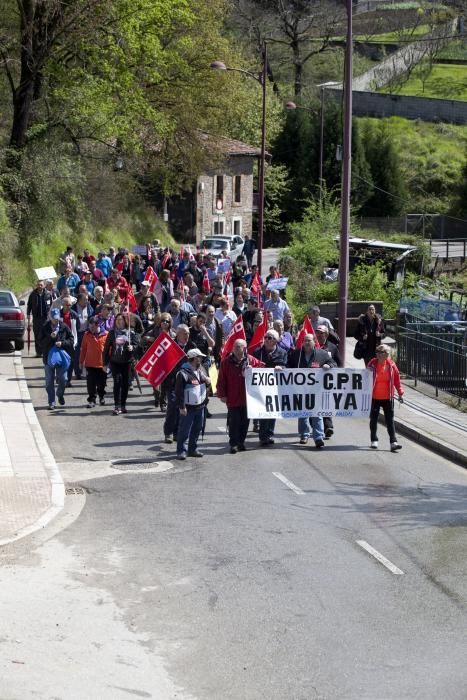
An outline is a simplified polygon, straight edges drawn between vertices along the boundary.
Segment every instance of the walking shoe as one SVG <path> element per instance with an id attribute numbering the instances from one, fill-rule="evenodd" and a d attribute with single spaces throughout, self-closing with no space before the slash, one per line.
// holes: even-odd
<path id="1" fill-rule="evenodd" d="M 315 446 L 317 449 L 321 449 L 323 448 L 325 444 L 323 440 L 321 439 L 319 439 L 315 441 Z"/>
<path id="2" fill-rule="evenodd" d="M 105 398 L 103 397 L 99 399 L 99 404 L 100 406 L 104 406 L 105 404 Z"/>
<path id="3" fill-rule="evenodd" d="M 67 381 L 66 383 L 66 387 L 68 388 L 72 388 L 72 384 L 71 381 Z"/>
<path id="4" fill-rule="evenodd" d="M 128 411 L 127 411 L 126 407 L 121 407 L 120 412 L 122 414 L 127 414 Z"/>
<path id="5" fill-rule="evenodd" d="M 274 444 L 274 439 L 272 438 L 268 438 L 260 442 L 261 446 L 266 447 L 264 446 L 268 446 Z"/>
<path id="6" fill-rule="evenodd" d="M 258 421 L 254 420 L 253 423 L 252 433 L 253 432 L 258 433 L 259 431 L 259 425 Z"/>
<path id="7" fill-rule="evenodd" d="M 198 450 L 195 450 L 191 452 L 188 452 L 188 456 L 190 457 L 194 457 L 198 458 L 199 457 L 203 457 L 203 453 Z"/>
<path id="8" fill-rule="evenodd" d="M 392 442 L 390 445 L 391 452 L 396 452 L 401 449 L 402 449 L 402 445 L 396 442 Z"/>
<path id="9" fill-rule="evenodd" d="M 370 446 L 373 449 L 378 449 L 378 442 L 376 439 L 375 441 L 371 441 Z"/>
<path id="10" fill-rule="evenodd" d="M 55 404 L 52 403 L 48 405 L 48 410 L 53 411 L 55 408 Z"/>
<path id="11" fill-rule="evenodd" d="M 169 435 L 165 435 L 164 442 L 168 444 L 172 444 L 173 442 L 173 438 Z"/>
<path id="12" fill-rule="evenodd" d="M 187 455 L 185 454 L 187 453 L 183 452 L 181 453 L 177 453 L 176 458 L 178 460 L 185 460 Z"/>
<path id="13" fill-rule="evenodd" d="M 238 445 L 238 451 L 241 452 L 247 451 L 247 447 L 243 444 L 239 444 L 241 445 Z"/>
<path id="14" fill-rule="evenodd" d="M 60 405 L 61 406 L 65 405 L 65 401 L 64 396 L 60 396 L 62 397 L 58 397 L 58 402 Z"/>
<path id="15" fill-rule="evenodd" d="M 306 437 L 300 437 L 300 444 L 305 445 L 308 443 L 308 438 Z"/>
<path id="16" fill-rule="evenodd" d="M 96 406 L 95 402 L 89 401 L 87 403 L 87 408 L 91 408 L 90 409 L 95 407 Z"/>
<path id="17" fill-rule="evenodd" d="M 113 415 L 120 415 L 121 411 L 119 407 L 117 406 L 116 406 L 113 411 Z"/>
<path id="18" fill-rule="evenodd" d="M 232 446 L 231 448 L 230 446 L 230 454 L 236 454 L 238 452 L 238 448 L 236 446 Z"/>
<path id="19" fill-rule="evenodd" d="M 330 439 L 334 433 L 334 430 L 331 428 L 327 428 L 325 431 L 325 439 Z"/>

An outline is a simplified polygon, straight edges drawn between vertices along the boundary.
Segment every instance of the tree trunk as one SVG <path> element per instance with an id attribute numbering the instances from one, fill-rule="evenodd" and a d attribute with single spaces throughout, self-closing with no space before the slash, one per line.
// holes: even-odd
<path id="1" fill-rule="evenodd" d="M 300 51 L 300 46 L 298 41 L 293 41 L 291 47 L 293 54 L 294 76 L 294 93 L 295 97 L 300 97 L 302 92 L 303 70 L 303 65 L 301 60 Z"/>

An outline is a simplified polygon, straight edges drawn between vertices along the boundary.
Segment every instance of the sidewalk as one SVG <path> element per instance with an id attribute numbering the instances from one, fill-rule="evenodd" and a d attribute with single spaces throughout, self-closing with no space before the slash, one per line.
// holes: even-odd
<path id="1" fill-rule="evenodd" d="M 26 383 L 20 352 L 10 355 L 0 355 L 0 546 L 25 536 L 43 527 L 60 512 L 64 504 L 64 485 L 51 451 L 46 441 L 33 407 Z M 405 392 L 403 406 L 396 406 L 395 416 L 396 428 L 400 435 L 404 435 L 448 459 L 467 468 L 467 415 L 413 389 L 410 381 L 403 381 Z M 363 368 L 363 362 L 353 358 L 354 339 L 348 338 L 346 342 L 346 358 L 348 367 Z"/>
<path id="2" fill-rule="evenodd" d="M 395 412 L 395 421 L 396 431 L 440 455 L 462 466 L 467 468 L 467 414 L 462 412 L 418 391 L 413 388 L 413 381 L 401 379 L 404 390 L 404 403 L 399 406 L 396 401 Z M 356 341 L 352 338 L 346 338 L 346 365 L 350 368 L 364 368 L 363 360 L 357 360 L 352 356 Z"/>
<path id="3" fill-rule="evenodd" d="M 64 486 L 54 458 L 46 441 L 33 407 L 26 382 L 20 353 L 0 355 L 0 545 L 4 545 L 43 527 L 64 507 Z"/>

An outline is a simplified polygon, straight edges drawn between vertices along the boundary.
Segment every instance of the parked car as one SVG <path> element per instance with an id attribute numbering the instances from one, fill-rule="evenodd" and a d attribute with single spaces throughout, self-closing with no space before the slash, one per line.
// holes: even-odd
<path id="1" fill-rule="evenodd" d="M 244 243 L 243 237 L 238 236 L 211 236 L 213 237 L 208 237 L 201 242 L 201 250 L 206 249 L 206 253 L 217 259 L 223 250 L 227 251 L 227 255 L 234 261 L 236 260 L 237 256 L 241 255 Z"/>
<path id="2" fill-rule="evenodd" d="M 24 301 L 19 302 L 12 291 L 5 289 L 0 289 L 0 342 L 13 342 L 16 350 L 22 350 L 24 346 L 25 317 L 23 312 L 20 307 L 24 305 Z"/>

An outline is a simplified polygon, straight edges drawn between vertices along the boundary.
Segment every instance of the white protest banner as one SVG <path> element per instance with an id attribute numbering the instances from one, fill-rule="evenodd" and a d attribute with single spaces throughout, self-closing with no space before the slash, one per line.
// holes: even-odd
<path id="1" fill-rule="evenodd" d="M 221 259 L 218 261 L 217 270 L 217 274 L 222 274 L 226 273 L 230 270 L 231 264 L 231 263 L 230 259 Z"/>
<path id="2" fill-rule="evenodd" d="M 281 277 L 279 278 L 272 279 L 268 282 L 267 286 L 267 290 L 282 290 L 286 288 L 288 282 L 288 278 L 286 277 Z"/>
<path id="3" fill-rule="evenodd" d="M 364 417 L 369 415 L 370 410 L 373 385 L 373 375 L 371 370 L 334 368 L 329 370 L 321 369 L 288 369 L 280 370 L 257 368 L 246 368 L 245 373 L 248 418 L 253 419 L 269 419 L 317 416 L 318 417 Z"/>
<path id="4" fill-rule="evenodd" d="M 40 268 L 34 270 L 38 280 L 53 279 L 57 277 L 57 274 L 53 266 L 46 267 Z"/>
<path id="5" fill-rule="evenodd" d="M 148 255 L 147 254 L 147 246 L 145 245 L 137 244 L 139 245 L 134 245 L 132 248 L 132 253 L 144 256 Z"/>

